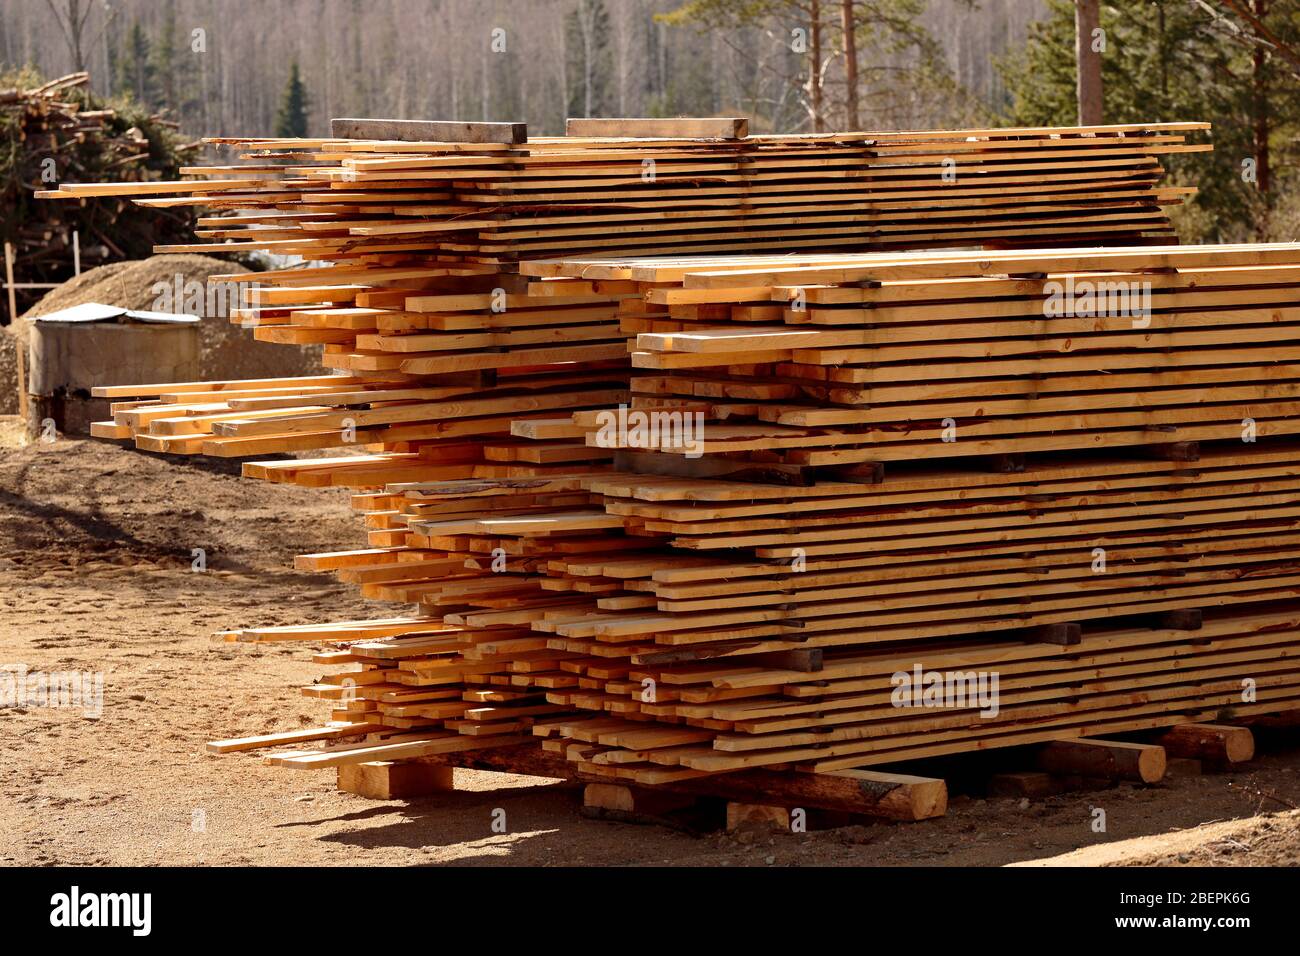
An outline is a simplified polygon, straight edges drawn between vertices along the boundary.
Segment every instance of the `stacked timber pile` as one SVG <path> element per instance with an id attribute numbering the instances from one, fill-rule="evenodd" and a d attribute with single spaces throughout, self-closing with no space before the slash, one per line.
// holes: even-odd
<path id="1" fill-rule="evenodd" d="M 638 281 L 647 307 L 662 310 L 637 330 L 634 366 L 660 372 L 635 377 L 636 407 L 702 412 L 706 423 L 702 437 L 712 454 L 760 453 L 763 461 L 796 466 L 828 466 L 1012 452 L 1149 445 L 1160 431 L 1176 442 L 1241 437 L 1247 419 L 1253 435 L 1296 433 L 1297 323 L 1300 318 L 1300 264 L 1294 244 L 847 256 L 806 265 L 783 260 L 595 261 L 526 264 L 526 272 Z M 687 454 L 662 434 L 653 450 Z"/>
<path id="2" fill-rule="evenodd" d="M 586 775 L 659 785 L 742 768 L 792 764 L 821 771 L 1089 734 L 1151 728 L 1232 712 L 1264 713 L 1300 704 L 1295 593 L 1300 582 L 1295 405 L 1300 246 L 857 256 L 819 264 L 742 260 L 534 263 L 530 295 L 583 295 L 593 283 L 636 283 L 640 291 L 624 301 L 625 331 L 635 346 L 631 414 L 700 414 L 704 427 L 683 439 L 682 422 L 638 436 L 626 424 L 607 433 L 598 410 L 514 421 L 514 445 L 485 445 L 500 464 L 418 476 L 350 460 L 250 464 L 248 473 L 303 484 L 388 485 L 353 499 L 371 527 L 368 549 L 301 557 L 300 567 L 336 571 L 371 599 L 418 605 L 418 614 L 366 623 L 240 631 L 232 640 L 339 639 L 345 646 L 319 660 L 363 666 L 308 690 L 345 701 L 321 736 L 368 730 L 383 737 L 362 744 L 271 757 L 285 766 L 316 767 L 518 744 L 529 727 Z M 1045 316 L 1051 286 L 1121 277 L 1152 284 L 1150 309 L 1129 316 Z M 912 670 L 999 674 L 996 714 L 975 693 L 964 706 L 899 711 L 894 676 Z M 854 366 L 812 336 L 903 329 L 916 341 L 927 328 L 944 361 L 867 354 Z M 971 336 L 1004 343 L 1011 370 L 962 359 Z M 813 420 L 830 440 L 783 443 L 791 415 Z M 582 449 L 619 456 L 620 473 L 578 464 Z M 219 750 L 286 742 L 276 735 L 218 743 Z M 852 458 L 807 462 L 806 449 L 847 450 Z M 537 467 L 555 454 L 567 460 L 549 472 Z M 1242 681 L 1253 681 L 1256 699 L 1243 703 Z M 658 371 L 670 356 L 696 359 Z"/>
<path id="3" fill-rule="evenodd" d="M 1155 242 L 1172 232 L 1163 206 L 1179 202 L 1189 189 L 1160 186 L 1160 154 L 1210 148 L 1182 141 L 1205 123 L 752 138 L 714 129 L 712 138 L 569 137 L 523 141 L 517 124 L 474 124 L 474 142 L 437 143 L 366 139 L 214 140 L 243 150 L 241 165 L 185 169 L 198 178 L 186 182 L 63 184 L 44 198 L 128 196 L 149 209 L 202 205 L 218 213 L 199 220 L 205 244 L 160 246 L 158 252 L 269 250 L 323 263 L 229 278 L 259 285 L 231 315 L 263 342 L 324 345 L 324 365 L 349 375 L 344 379 L 183 386 L 186 397 L 138 410 L 122 407 L 115 423 L 97 428 L 100 437 L 128 437 L 152 451 L 238 455 L 381 443 L 394 464 L 449 451 L 410 445 L 509 431 L 509 417 L 606 404 L 607 373 L 628 361 L 623 329 L 646 309 L 633 282 L 583 283 L 580 294 L 558 295 L 560 283 L 538 288 L 519 276 L 517 260 L 594 250 L 651 254 L 671 250 L 856 248 L 984 243 Z M 319 404 L 319 389 L 332 389 L 348 401 Z M 574 460 L 597 460 L 597 452 L 572 449 Z M 391 132 L 387 123 L 361 121 L 360 128 Z M 456 124 L 415 124 L 438 132 Z"/>
<path id="4" fill-rule="evenodd" d="M 253 166 L 209 171 L 210 181 L 131 189 L 152 206 L 196 203 L 226 211 L 203 222 L 206 238 L 324 261 L 256 276 L 267 283 L 237 315 L 262 341 L 321 342 L 336 376 L 99 389 L 119 401 L 99 433 L 160 451 L 241 456 L 362 444 L 369 455 L 248 463 L 247 475 L 305 485 L 351 487 L 368 529 L 364 548 L 299 557 L 299 567 L 336 572 L 370 598 L 415 608 L 375 620 L 231 631 L 228 640 L 336 642 L 315 660 L 348 668 L 304 690 L 336 705 L 325 726 L 214 743 L 220 752 L 326 740 L 325 748 L 277 753 L 270 760 L 302 769 L 521 746 L 537 736 L 585 775 L 659 784 L 770 765 L 828 772 L 920 756 L 1186 722 L 1229 706 L 1244 714 L 1293 707 L 1300 683 L 1289 662 L 1297 644 L 1294 432 L 1297 246 L 1166 248 L 1162 204 L 1178 200 L 1147 173 L 1183 126 L 695 140 L 582 139 L 443 144 L 367 140 L 241 141 Z M 993 714 L 982 697 L 941 710 L 897 708 L 894 678 L 914 667 L 1005 674 Z M 1013 253 L 819 253 L 811 250 L 971 244 L 1049 246 Z M 1079 283 L 1117 283 L 1140 297 L 1119 314 L 1080 309 Z M 601 412 L 676 414 L 677 432 L 639 435 Z M 1109 252 L 1050 249 L 1078 239 L 1130 244 Z M 781 248 L 782 256 L 714 259 L 703 252 Z M 682 259 L 545 259 L 572 254 L 651 256 L 669 250 Z M 1005 202 L 1009 184 L 1043 200 Z M 1260 696 L 1242 705 L 1246 677 Z"/>
<path id="5" fill-rule="evenodd" d="M 349 282 L 356 266 L 369 266 L 365 279 L 385 281 L 372 256 L 384 254 L 386 263 L 417 253 L 480 264 L 571 254 L 664 254 L 971 245 L 1134 244 L 1172 235 L 1164 206 L 1180 203 L 1192 188 L 1162 185 L 1161 155 L 1211 149 L 1184 141 L 1188 133 L 1209 128 L 1196 122 L 1125 126 L 700 138 L 557 137 L 519 142 L 515 124 L 474 124 L 512 128 L 504 142 L 442 143 L 355 139 L 210 139 L 243 152 L 241 165 L 187 168 L 184 172 L 206 178 L 172 184 L 66 183 L 44 197 L 132 196 L 153 209 L 196 204 L 219 210 L 259 210 L 204 220 L 200 236 L 221 241 L 196 250 L 267 250 L 336 262 L 316 280 Z M 427 274 L 389 274 L 390 279 L 418 280 Z M 187 245 L 159 251 L 197 251 Z"/>
<path id="6" fill-rule="evenodd" d="M 1250 714 L 1295 707 L 1300 693 L 1295 612 L 1297 451 L 1295 342 L 1300 314 L 1300 246 L 1202 248 L 844 257 L 822 262 L 731 260 L 535 263 L 524 270 L 563 281 L 638 281 L 657 318 L 637 329 L 634 364 L 632 409 L 575 414 L 591 445 L 620 449 L 619 464 L 640 473 L 591 478 L 620 540 L 640 542 L 641 554 L 548 565 L 573 602 L 531 625 L 568 653 L 623 658 L 625 673 L 549 699 L 600 714 L 558 725 L 555 746 L 586 771 L 649 784 L 750 767 L 796 763 L 819 772 L 959 751 L 1182 722 L 1226 708 Z M 899 711 L 895 676 L 917 667 L 927 672 L 996 670 L 1012 690 L 989 715 L 973 697 L 954 710 Z M 1143 295 L 1142 308 L 1117 309 L 1095 298 L 1099 288 Z M 768 484 L 708 478 L 759 476 Z"/>

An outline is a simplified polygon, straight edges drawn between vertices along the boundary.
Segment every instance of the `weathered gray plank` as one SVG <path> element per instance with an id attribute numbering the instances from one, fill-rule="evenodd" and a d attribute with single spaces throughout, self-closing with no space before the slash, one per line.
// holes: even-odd
<path id="1" fill-rule="evenodd" d="M 526 123 L 500 122 L 474 122 L 347 118 L 332 118 L 331 123 L 331 135 L 338 138 L 432 142 L 500 144 L 519 144 L 527 141 L 527 127 Z"/>

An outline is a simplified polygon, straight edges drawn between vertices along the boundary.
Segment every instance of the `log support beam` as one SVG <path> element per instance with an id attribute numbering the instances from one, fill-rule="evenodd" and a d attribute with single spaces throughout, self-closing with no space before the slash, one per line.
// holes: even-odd
<path id="1" fill-rule="evenodd" d="M 1159 745 L 1082 738 L 1052 742 L 1038 751 L 1036 761 L 1038 769 L 1055 774 L 1149 783 L 1156 783 L 1164 777 L 1167 765 L 1165 749 Z"/>
<path id="2" fill-rule="evenodd" d="M 1199 760 L 1217 768 L 1246 762 L 1252 759 L 1255 753 L 1254 734 L 1246 727 L 1212 724 L 1182 724 L 1171 728 L 1156 739 L 1155 743 L 1163 747 L 1170 755 Z"/>

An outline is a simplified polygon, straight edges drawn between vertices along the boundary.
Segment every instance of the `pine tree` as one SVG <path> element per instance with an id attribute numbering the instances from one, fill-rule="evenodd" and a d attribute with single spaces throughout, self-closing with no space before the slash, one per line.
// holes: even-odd
<path id="1" fill-rule="evenodd" d="M 153 67 L 157 80 L 160 105 L 174 111 L 180 106 L 180 100 L 176 56 L 176 24 L 174 4 L 168 2 L 164 15 L 162 27 L 150 50 Z"/>
<path id="2" fill-rule="evenodd" d="M 1198 193 L 1186 209 L 1175 210 L 1184 239 L 1223 241 L 1270 237 L 1287 226 L 1285 219 L 1268 225 L 1281 205 L 1295 205 L 1297 140 L 1300 129 L 1300 78 L 1280 67 L 1278 57 L 1266 53 L 1262 67 L 1257 58 L 1263 47 L 1229 41 L 1204 9 L 1172 0 L 1109 0 L 1101 9 L 1106 48 L 1102 53 L 1104 112 L 1106 123 L 1195 120 L 1212 122 L 1213 152 L 1167 156 L 1174 180 L 1197 185 Z M 1068 0 L 1050 0 L 1051 15 L 1033 26 L 1024 48 L 1010 51 L 998 64 L 1012 99 L 1003 119 L 1013 125 L 1072 125 L 1075 121 L 1074 5 Z M 1300 31 L 1284 14 L 1267 20 L 1287 40 Z"/>
<path id="3" fill-rule="evenodd" d="M 158 84 L 151 43 L 140 21 L 135 20 L 128 34 L 126 48 L 119 61 L 120 69 L 119 81 L 114 85 L 122 92 L 128 92 L 143 106 L 154 110 L 158 105 Z"/>
<path id="4" fill-rule="evenodd" d="M 305 88 L 301 78 L 298 64 L 295 60 L 291 65 L 289 77 L 277 116 L 274 135 L 284 137 L 306 137 L 308 128 L 308 100 Z"/>
<path id="5" fill-rule="evenodd" d="M 107 64 L 107 82 L 109 94 L 113 95 L 124 92 L 122 72 L 122 59 L 119 47 L 119 34 L 115 28 L 115 23 L 111 21 L 106 27 L 104 40 Z"/>

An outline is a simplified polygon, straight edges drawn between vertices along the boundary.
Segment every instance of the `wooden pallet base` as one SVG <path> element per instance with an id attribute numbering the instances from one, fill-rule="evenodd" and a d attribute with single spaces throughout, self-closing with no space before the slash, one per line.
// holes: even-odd
<path id="1" fill-rule="evenodd" d="M 651 788 L 592 781 L 574 769 L 573 763 L 525 744 L 478 752 L 452 753 L 416 759 L 349 764 L 338 768 L 339 790 L 372 799 L 410 799 L 453 790 L 454 767 L 549 778 L 583 785 L 582 816 L 631 824 L 654 825 L 695 833 L 725 828 L 728 832 L 759 828 L 819 830 L 883 820 L 909 822 L 942 817 L 947 810 L 948 786 L 943 779 L 870 770 L 849 770 L 820 774 L 749 771 L 673 783 Z M 1255 755 L 1254 735 L 1247 726 L 1188 723 L 1163 732 L 1151 742 L 1090 739 L 1056 741 L 1034 750 L 1035 769 L 992 773 L 984 789 L 988 797 L 1038 799 L 1059 794 L 1107 789 L 1121 782 L 1148 784 L 1209 771 L 1234 769 Z M 1275 716 L 1278 725 L 1300 723 L 1300 711 Z"/>
<path id="2" fill-rule="evenodd" d="M 1035 757 L 1038 769 L 994 773 L 988 779 L 987 793 L 991 797 L 1037 798 L 1071 792 L 1103 789 L 1124 781 L 1149 784 L 1172 778 L 1199 775 L 1204 772 L 1232 770 L 1255 757 L 1255 741 L 1251 730 L 1245 726 L 1210 724 L 1185 724 L 1163 731 L 1146 742 L 1110 741 L 1089 739 L 1054 743 L 1040 749 Z"/>
<path id="3" fill-rule="evenodd" d="M 338 788 L 342 791 L 377 800 L 409 799 L 454 789 L 453 776 L 455 771 L 449 766 L 438 766 L 420 761 L 376 761 L 372 762 L 342 765 L 338 769 Z"/>
<path id="4" fill-rule="evenodd" d="M 851 769 L 829 774 L 742 772 L 650 788 L 586 781 L 570 762 L 526 745 L 477 752 L 444 754 L 412 760 L 351 764 L 338 768 L 339 789 L 374 800 L 411 799 L 454 790 L 454 767 L 550 778 L 583 785 L 581 815 L 589 819 L 664 827 L 696 835 L 721 829 L 740 834 L 763 829 L 813 831 L 885 821 L 917 821 L 945 815 L 949 787 L 943 779 Z M 1174 728 L 1147 742 L 1088 739 L 1060 741 L 1038 748 L 1033 756 L 1038 769 L 995 773 L 987 778 L 988 797 L 1032 799 L 1107 789 L 1123 781 L 1145 784 L 1235 767 L 1255 756 L 1254 737 L 1249 727 L 1192 723 Z M 1276 724 L 1299 723 L 1300 711 L 1275 717 Z"/>
<path id="5" fill-rule="evenodd" d="M 910 821 L 943 817 L 948 807 L 948 786 L 943 779 L 870 770 L 845 770 L 822 774 L 786 774 L 757 770 L 647 787 L 591 781 L 570 762 L 527 744 L 474 752 L 437 754 L 405 761 L 375 761 L 341 766 L 338 770 L 338 790 L 377 800 L 409 799 L 454 790 L 453 767 L 554 779 L 585 785 L 581 812 L 587 817 L 633 823 L 649 823 L 687 830 L 715 829 L 706 819 L 726 801 L 728 830 L 760 818 L 770 822 L 780 817 L 788 827 L 790 810 L 805 810 L 811 830 L 875 819 Z M 1255 739 L 1249 727 L 1199 723 L 1183 724 L 1142 743 L 1125 740 L 1062 740 L 1034 750 L 1035 770 L 998 771 L 987 778 L 987 796 L 1040 798 L 1064 793 L 1103 790 L 1120 782 L 1152 784 L 1174 777 L 1191 777 L 1207 771 L 1234 769 L 1255 756 Z M 1300 710 L 1276 716 L 1273 723 L 1300 722 Z"/>
<path id="6" fill-rule="evenodd" d="M 947 810 L 947 787 L 944 780 L 874 771 L 854 770 L 817 774 L 756 771 L 727 774 L 701 780 L 681 781 L 650 789 L 591 781 L 576 772 L 572 763 L 526 745 L 473 752 L 442 754 L 410 760 L 348 764 L 339 768 L 339 789 L 372 799 L 413 798 L 454 789 L 451 776 L 454 767 L 548 778 L 586 784 L 584 803 L 589 815 L 610 819 L 656 818 L 650 822 L 664 822 L 671 812 L 683 809 L 702 799 L 725 800 L 735 803 L 832 812 L 851 817 L 911 821 L 941 817 Z"/>

